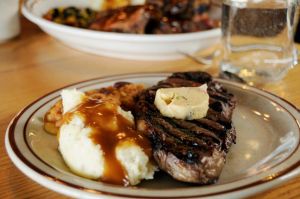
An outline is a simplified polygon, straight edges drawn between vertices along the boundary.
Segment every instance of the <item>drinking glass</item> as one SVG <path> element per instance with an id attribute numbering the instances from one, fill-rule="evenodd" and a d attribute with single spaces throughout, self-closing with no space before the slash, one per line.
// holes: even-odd
<path id="1" fill-rule="evenodd" d="M 230 72 L 236 74 L 245 80 L 250 84 L 263 83 L 271 81 L 276 81 L 282 79 L 287 73 L 289 69 L 297 63 L 297 51 L 294 45 L 293 38 L 293 29 L 295 18 L 295 14 L 297 6 L 297 0 L 224 0 L 222 6 L 222 36 L 224 53 L 220 65 L 221 70 Z"/>

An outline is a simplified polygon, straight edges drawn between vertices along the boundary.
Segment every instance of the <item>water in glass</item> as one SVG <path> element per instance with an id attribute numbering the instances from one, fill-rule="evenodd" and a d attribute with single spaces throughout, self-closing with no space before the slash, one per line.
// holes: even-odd
<path id="1" fill-rule="evenodd" d="M 294 19 L 296 8 L 296 0 L 224 0 L 222 7 L 222 28 L 224 52 L 223 59 L 221 63 L 221 70 L 231 72 L 236 74 L 247 81 L 251 84 L 280 80 L 285 76 L 288 70 L 296 63 L 297 57 L 293 41 L 293 31 Z"/>

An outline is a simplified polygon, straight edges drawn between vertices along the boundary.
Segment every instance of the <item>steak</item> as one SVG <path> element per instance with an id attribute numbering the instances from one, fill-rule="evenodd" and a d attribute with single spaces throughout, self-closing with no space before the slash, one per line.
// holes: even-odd
<path id="1" fill-rule="evenodd" d="M 112 10 L 106 10 L 98 13 L 95 20 L 90 24 L 89 28 L 94 30 L 98 30 L 110 32 L 134 33 L 140 34 L 144 34 L 148 24 L 153 20 L 158 20 L 161 14 L 160 11 L 151 5 L 138 5 L 134 6 L 127 6 Z"/>
<path id="2" fill-rule="evenodd" d="M 230 93 L 218 82 L 212 79 L 209 74 L 202 72 L 185 72 L 183 73 L 174 73 L 165 80 L 161 81 L 156 85 L 145 90 L 138 96 L 134 112 L 138 130 L 144 132 L 149 138 L 152 144 L 153 150 L 153 156 L 161 170 L 165 171 L 175 179 L 185 182 L 203 184 L 210 184 L 216 182 L 220 174 L 225 163 L 226 155 L 231 145 L 235 143 L 236 137 L 235 129 L 232 123 L 232 116 L 236 103 L 235 97 Z M 154 104 L 155 95 L 157 90 L 161 88 L 182 87 L 196 87 L 206 83 L 208 87 L 207 91 L 209 95 L 209 108 L 206 117 L 194 120 L 183 120 L 165 117 L 161 114 Z"/>
<path id="3" fill-rule="evenodd" d="M 189 19 L 193 16 L 195 7 L 194 8 L 195 0 L 146 0 L 146 3 L 154 5 L 161 9 L 162 12 L 165 17 L 170 17 L 180 19 Z"/>
<path id="4" fill-rule="evenodd" d="M 133 5 L 122 7 L 115 9 L 106 10 L 99 12 L 89 25 L 89 29 L 101 31 L 114 32 L 145 34 L 164 34 L 179 33 L 194 32 L 214 28 L 216 25 L 213 20 L 209 19 L 208 15 L 203 13 L 209 11 L 209 4 L 205 4 L 203 1 L 187 0 L 147 0 L 144 5 Z"/>
<path id="5" fill-rule="evenodd" d="M 214 21 L 208 18 L 208 16 L 202 16 L 201 14 L 197 14 L 191 19 L 177 19 L 164 17 L 159 21 L 157 21 L 156 25 L 152 30 L 151 34 L 167 34 L 182 33 L 195 32 L 203 30 L 211 29 L 216 25 Z"/>

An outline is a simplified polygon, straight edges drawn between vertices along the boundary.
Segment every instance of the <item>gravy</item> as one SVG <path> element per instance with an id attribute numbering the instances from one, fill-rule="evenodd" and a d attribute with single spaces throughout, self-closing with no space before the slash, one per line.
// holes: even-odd
<path id="1" fill-rule="evenodd" d="M 139 145 L 148 156 L 151 154 L 151 147 L 149 141 L 142 134 L 135 130 L 135 125 L 118 113 L 118 106 L 114 104 L 109 101 L 104 101 L 97 99 L 87 99 L 85 102 L 78 106 L 76 110 L 72 113 L 78 113 L 82 115 L 85 119 L 85 124 L 93 129 L 91 137 L 95 144 L 99 144 L 104 153 L 105 164 L 104 169 L 104 173 L 100 180 L 102 181 L 114 184 L 120 184 L 127 185 L 129 184 L 126 173 L 116 157 L 115 150 L 118 144 L 122 141 L 129 139 Z"/>

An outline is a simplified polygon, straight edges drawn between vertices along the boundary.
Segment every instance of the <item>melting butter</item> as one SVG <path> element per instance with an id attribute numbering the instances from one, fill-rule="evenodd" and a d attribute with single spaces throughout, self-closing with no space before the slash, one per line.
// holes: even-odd
<path id="1" fill-rule="evenodd" d="M 205 84 L 199 87 L 189 87 L 167 88 L 162 88 L 157 90 L 154 103 L 155 105 L 163 116 L 168 117 L 179 119 L 188 120 L 200 119 L 206 116 L 209 106 L 209 96 L 207 92 L 207 85 Z"/>

